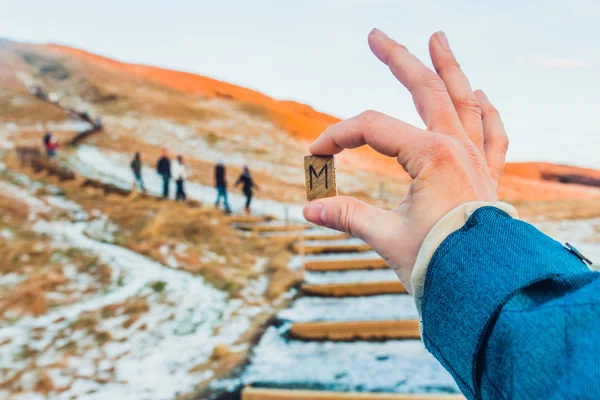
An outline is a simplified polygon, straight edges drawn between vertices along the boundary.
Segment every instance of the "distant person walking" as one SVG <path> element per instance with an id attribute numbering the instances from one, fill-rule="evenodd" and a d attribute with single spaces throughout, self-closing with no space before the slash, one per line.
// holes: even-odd
<path id="1" fill-rule="evenodd" d="M 231 213 L 230 207 L 228 203 L 227 193 L 226 168 L 223 161 L 220 159 L 215 168 L 215 186 L 217 190 L 217 197 L 215 205 L 218 208 L 220 204 L 221 198 L 223 198 L 224 205 L 226 213 Z"/>
<path id="2" fill-rule="evenodd" d="M 168 159 L 168 154 L 167 150 L 163 147 L 161 154 L 161 156 L 158 161 L 156 169 L 158 174 L 162 177 L 163 183 L 163 189 L 162 198 L 169 198 L 169 188 L 171 176 L 171 163 L 169 157 Z"/>
<path id="3" fill-rule="evenodd" d="M 43 137 L 43 144 L 45 149 L 47 150 L 49 144 L 52 137 L 52 133 L 50 131 L 46 131 Z"/>
<path id="4" fill-rule="evenodd" d="M 172 168 L 172 175 L 175 180 L 176 184 L 176 198 L 175 196 L 176 202 L 180 200 L 185 201 L 186 199 L 186 194 L 184 188 L 184 182 L 187 177 L 187 173 L 183 159 L 183 158 L 180 154 L 173 163 Z"/>
<path id="5" fill-rule="evenodd" d="M 43 143 L 46 150 L 47 155 L 52 158 L 56 156 L 56 152 L 59 146 L 58 141 L 51 132 L 47 131 L 44 135 L 43 139 Z"/>
<path id="6" fill-rule="evenodd" d="M 243 172 L 238 179 L 235 184 L 236 188 L 240 184 L 242 184 L 242 190 L 246 198 L 246 202 L 245 209 L 246 213 L 250 213 L 250 207 L 253 195 L 253 190 L 256 188 L 258 191 L 258 187 L 254 182 L 249 169 L 248 166 L 244 166 Z"/>
<path id="7" fill-rule="evenodd" d="M 141 157 L 139 152 L 136 152 L 133 159 L 131 163 L 131 168 L 134 176 L 135 182 L 135 183 L 142 192 L 145 193 L 146 191 L 142 177 L 142 166 Z"/>

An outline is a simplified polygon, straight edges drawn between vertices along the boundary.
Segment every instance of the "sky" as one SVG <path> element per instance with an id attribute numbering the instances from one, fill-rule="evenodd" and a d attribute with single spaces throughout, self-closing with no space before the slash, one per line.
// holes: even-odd
<path id="1" fill-rule="evenodd" d="M 124 61 L 153 65 L 205 75 L 251 88 L 280 99 L 296 100 L 342 118 L 350 117 L 368 109 L 380 111 L 423 128 L 409 94 L 371 53 L 366 40 L 369 31 L 376 26 L 404 45 L 429 65 L 428 40 L 433 31 L 444 30 L 473 87 L 484 89 L 503 117 L 511 142 L 508 157 L 512 161 L 548 161 L 600 168 L 600 93 L 600 2 L 593 0 L 549 1 L 423 1 L 385 0 L 219 1 L 189 0 L 151 1 L 105 0 L 101 2 L 74 0 L 28 1 L 0 0 L 0 37 L 21 41 L 62 43 Z"/>

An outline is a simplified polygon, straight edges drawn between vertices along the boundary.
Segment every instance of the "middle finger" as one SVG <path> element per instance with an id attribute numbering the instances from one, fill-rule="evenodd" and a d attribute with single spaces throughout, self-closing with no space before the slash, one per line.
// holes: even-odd
<path id="1" fill-rule="evenodd" d="M 468 80 L 457 61 L 449 45 L 446 35 L 441 31 L 432 35 L 429 46 L 432 62 L 436 71 L 445 84 L 449 95 L 453 103 L 464 129 L 471 140 L 482 154 L 484 154 L 483 143 L 483 133 L 481 108 L 477 99 L 471 88 Z"/>

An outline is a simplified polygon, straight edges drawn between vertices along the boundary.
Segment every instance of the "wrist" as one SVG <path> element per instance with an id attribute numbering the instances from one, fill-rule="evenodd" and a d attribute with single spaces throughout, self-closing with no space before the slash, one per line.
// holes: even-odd
<path id="1" fill-rule="evenodd" d="M 513 218 L 518 218 L 518 214 L 516 210 L 512 205 L 502 202 L 495 202 L 475 201 L 461 204 L 442 217 L 429 231 L 420 247 L 410 278 L 411 290 L 419 316 L 421 316 L 421 301 L 424 293 L 425 279 L 430 262 L 435 252 L 443 241 L 451 234 L 465 225 L 467 221 L 475 211 L 482 207 L 491 206 L 498 208 L 504 211 Z"/>

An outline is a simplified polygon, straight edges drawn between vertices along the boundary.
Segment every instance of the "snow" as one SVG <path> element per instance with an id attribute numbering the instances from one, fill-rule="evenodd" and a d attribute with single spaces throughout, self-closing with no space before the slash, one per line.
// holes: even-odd
<path id="1" fill-rule="evenodd" d="M 46 196 L 44 200 L 52 206 L 67 211 L 74 220 L 87 220 L 89 217 L 88 213 L 79 205 L 63 197 L 54 195 L 56 196 Z"/>
<path id="2" fill-rule="evenodd" d="M 115 234 L 119 231 L 118 227 L 108 220 L 108 216 L 101 214 L 94 219 L 88 222 L 83 232 L 89 237 L 95 240 L 108 243 L 115 243 Z"/>
<path id="3" fill-rule="evenodd" d="M 278 319 L 292 322 L 341 321 L 399 320 L 408 319 L 418 319 L 418 314 L 411 295 L 382 295 L 358 297 L 343 297 L 339 298 L 317 297 L 302 297 L 295 301 L 290 308 L 281 311 L 277 314 Z"/>
<path id="4" fill-rule="evenodd" d="M 265 307 L 245 307 L 241 300 L 228 301 L 226 294 L 205 283 L 201 277 L 169 268 L 119 246 L 99 242 L 84 235 L 87 223 L 51 222 L 39 221 L 34 225 L 35 231 L 50 235 L 57 247 L 75 247 L 94 254 L 113 269 L 112 282 L 105 292 L 63 307 L 58 307 L 39 317 L 23 317 L 11 325 L 0 327 L 0 341 L 11 338 L 11 342 L 0 347 L 0 359 L 5 360 L 7 368 L 0 372 L 0 380 L 5 380 L 25 366 L 26 362 L 17 356 L 25 344 L 43 352 L 38 359 L 38 366 L 51 370 L 55 379 L 73 383 L 67 390 L 55 395 L 55 399 L 68 399 L 72 396 L 83 399 L 125 398 L 130 399 L 173 399 L 177 392 L 191 391 L 207 375 L 190 373 L 189 369 L 208 360 L 216 343 L 232 345 L 249 326 L 252 320 Z M 96 330 L 109 332 L 112 339 L 99 347 L 92 335 L 82 330 L 73 331 L 70 327 L 84 312 L 98 310 L 106 305 L 117 304 L 133 298 L 144 298 L 150 309 L 128 328 L 122 326 L 125 316 L 110 317 L 100 320 Z M 70 368 L 54 369 L 50 366 L 64 358 L 61 348 L 71 340 L 76 341 L 78 352 L 75 358 L 71 357 Z M 84 376 L 102 377 L 108 368 L 114 368 L 114 379 L 102 384 Z M 261 280 L 247 290 L 247 296 L 255 296 L 265 288 L 265 282 Z M 162 292 L 156 293 L 148 286 L 157 280 L 167 283 Z M 42 329 L 41 338 L 36 339 L 32 331 Z M 2 283 L 10 284 L 19 280 L 12 276 Z M 97 370 L 95 362 L 102 361 L 102 368 Z M 37 396 L 33 394 L 24 398 L 31 399 Z"/>
<path id="5" fill-rule="evenodd" d="M 98 179 L 125 189 L 130 189 L 134 180 L 129 165 L 131 160 L 124 154 L 115 152 L 103 151 L 88 145 L 81 145 L 73 156 L 66 161 L 80 174 L 87 177 Z M 280 219 L 285 219 L 286 213 L 291 220 L 304 221 L 301 205 L 287 204 L 267 199 L 255 198 L 252 205 L 254 213 L 261 214 L 268 214 Z M 186 184 L 186 191 L 189 198 L 198 200 L 205 203 L 212 204 L 216 198 L 216 192 L 214 188 L 202 185 L 189 180 Z M 149 193 L 159 196 L 162 192 L 162 180 L 152 168 L 145 165 L 142 172 L 146 188 Z M 235 210 L 243 210 L 245 203 L 245 198 L 241 194 L 229 193 L 228 198 L 231 207 Z"/>
<path id="6" fill-rule="evenodd" d="M 269 260 L 269 258 L 265 257 L 259 257 L 256 262 L 252 269 L 253 272 L 259 273 L 263 272 L 265 268 L 268 264 Z"/>
<path id="7" fill-rule="evenodd" d="M 242 377 L 242 384 L 253 384 L 257 386 L 308 388 L 344 391 L 413 393 L 460 393 L 452 378 L 424 347 L 421 341 L 414 340 L 377 342 L 313 342 L 289 341 L 283 338 L 289 326 L 285 325 L 279 328 L 270 327 L 265 333 L 253 353 L 252 361 Z"/>
<path id="8" fill-rule="evenodd" d="M 536 223 L 535 225 L 546 234 L 563 243 L 568 242 L 574 246 L 584 255 L 593 262 L 594 268 L 600 268 L 600 218 L 589 220 L 570 220 Z"/>
<path id="9" fill-rule="evenodd" d="M 288 262 L 288 268 L 292 270 L 300 270 L 304 264 L 305 260 L 305 256 L 299 255 L 294 255 L 296 256 L 292 256 Z"/>
<path id="10" fill-rule="evenodd" d="M 3 228 L 5 229 L 0 230 L 0 238 L 5 239 L 11 239 L 15 236 L 14 235 L 13 231 L 7 228 Z"/>
<path id="11" fill-rule="evenodd" d="M 28 207 L 30 212 L 29 216 L 29 220 L 36 220 L 39 214 L 48 212 L 52 209 L 48 205 L 41 200 L 37 198 L 25 189 L 7 182 L 0 181 L 0 192 L 5 196 L 10 197 L 23 203 Z"/>
<path id="12" fill-rule="evenodd" d="M 0 137 L 0 149 L 10 149 L 14 148 L 14 144 L 8 140 L 4 138 Z"/>
<path id="13" fill-rule="evenodd" d="M 13 272 L 0 276 L 0 293 L 5 290 L 11 289 L 13 287 L 17 285 L 26 279 L 26 275 L 22 275 Z"/>
<path id="14" fill-rule="evenodd" d="M 14 143 L 8 139 L 13 135 L 19 133 L 19 129 L 17 125 L 13 123 L 5 123 L 0 125 L 0 149 L 5 150 L 9 150 L 14 148 Z M 0 168 L 0 170 L 4 170 L 5 168 Z"/>
<path id="15" fill-rule="evenodd" d="M 179 265 L 176 258 L 171 254 L 169 254 L 169 246 L 167 245 L 162 245 L 159 249 L 160 254 L 165 258 L 166 264 L 170 267 L 175 268 L 179 268 Z"/>
<path id="16" fill-rule="evenodd" d="M 372 282 L 387 281 L 397 281 L 398 279 L 395 273 L 390 269 L 379 269 L 375 270 L 357 270 L 341 271 L 319 272 L 304 271 L 304 282 L 310 284 L 350 283 Z"/>
<path id="17" fill-rule="evenodd" d="M 267 289 L 269 284 L 269 280 L 267 276 L 262 276 L 257 279 L 248 283 L 241 292 L 240 295 L 248 301 L 253 301 L 262 299 Z"/>

